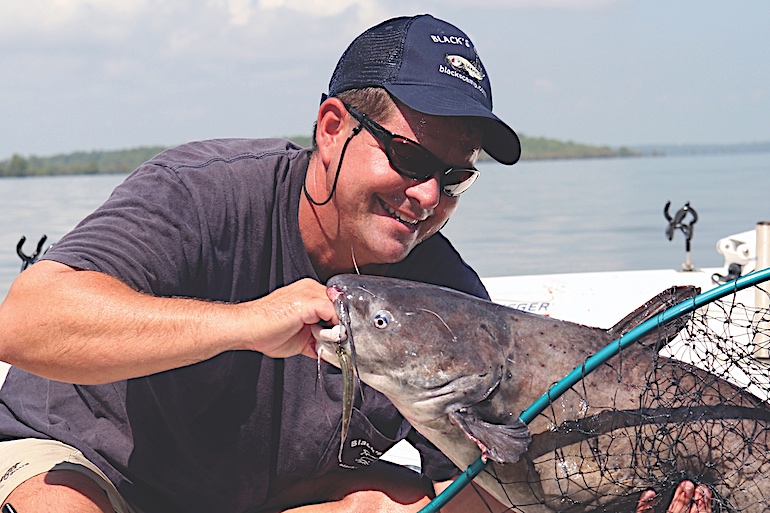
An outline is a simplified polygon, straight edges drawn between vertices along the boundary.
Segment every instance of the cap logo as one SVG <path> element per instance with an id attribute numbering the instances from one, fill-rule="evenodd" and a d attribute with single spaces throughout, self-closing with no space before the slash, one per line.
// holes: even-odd
<path id="1" fill-rule="evenodd" d="M 481 67 L 480 63 L 475 65 L 465 58 L 458 55 L 451 55 L 447 54 L 445 58 L 447 62 L 455 69 L 459 71 L 464 72 L 471 77 L 480 81 L 484 79 L 485 75 Z"/>
<path id="2" fill-rule="evenodd" d="M 430 36 L 434 43 L 443 43 L 459 45 L 463 45 L 468 48 L 471 48 L 472 46 L 470 42 L 467 38 L 457 36 L 437 35 L 434 34 Z"/>

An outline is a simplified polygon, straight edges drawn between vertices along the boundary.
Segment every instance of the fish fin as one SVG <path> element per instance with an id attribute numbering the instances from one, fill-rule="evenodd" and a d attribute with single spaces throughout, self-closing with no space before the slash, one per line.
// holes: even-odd
<path id="1" fill-rule="evenodd" d="M 519 419 L 509 424 L 491 424 L 467 412 L 455 412 L 450 415 L 450 419 L 463 430 L 466 435 L 478 445 L 482 452 L 482 459 L 486 462 L 489 458 L 498 463 L 513 463 L 517 461 L 522 453 L 526 451 L 531 439 L 530 431 L 525 423 Z"/>
<path id="2" fill-rule="evenodd" d="M 684 301 L 693 297 L 700 293 L 700 288 L 693 286 L 674 286 L 656 295 L 617 323 L 607 331 L 613 338 L 617 338 L 649 319 Z M 660 328 L 641 338 L 638 343 L 645 346 L 655 346 L 659 350 L 678 334 L 685 325 L 685 319 L 676 318 Z"/>

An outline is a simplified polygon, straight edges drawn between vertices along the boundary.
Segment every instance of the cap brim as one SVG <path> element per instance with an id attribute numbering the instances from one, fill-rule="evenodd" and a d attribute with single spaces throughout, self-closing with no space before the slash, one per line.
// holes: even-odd
<path id="1" fill-rule="evenodd" d="M 394 84 L 384 84 L 385 89 L 402 102 L 413 109 L 426 114 L 440 116 L 465 116 L 483 118 L 490 121 L 484 124 L 484 132 L 483 149 L 493 158 L 502 164 L 511 165 L 517 162 L 521 155 L 521 148 L 518 136 L 510 127 L 479 102 L 452 88 L 447 88 L 434 85 Z"/>

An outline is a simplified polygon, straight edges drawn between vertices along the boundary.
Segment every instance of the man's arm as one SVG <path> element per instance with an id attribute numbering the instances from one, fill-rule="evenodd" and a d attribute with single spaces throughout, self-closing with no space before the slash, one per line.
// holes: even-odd
<path id="1" fill-rule="evenodd" d="M 314 355 L 310 326 L 322 320 L 337 322 L 336 314 L 323 285 L 310 279 L 301 280 L 254 301 L 231 304 L 192 299 L 155 297 L 135 291 L 118 280 L 100 272 L 75 270 L 65 265 L 50 261 L 41 261 L 30 267 L 16 279 L 0 309 L 0 359 L 25 370 L 51 379 L 82 384 L 97 384 L 147 375 L 203 361 L 227 350 L 255 350 L 272 357 L 286 357 L 298 354 Z"/>

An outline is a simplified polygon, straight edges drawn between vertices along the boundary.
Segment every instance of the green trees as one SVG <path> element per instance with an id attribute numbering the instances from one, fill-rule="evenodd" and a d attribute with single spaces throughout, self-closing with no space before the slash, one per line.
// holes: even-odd
<path id="1" fill-rule="evenodd" d="M 570 141 L 565 142 L 557 140 L 540 137 L 533 137 L 521 136 L 522 155 L 522 159 L 550 159 L 583 158 L 623 157 L 640 155 L 626 147 L 615 149 L 606 146 L 595 146 L 577 143 Z"/>
<path id="2" fill-rule="evenodd" d="M 17 154 L 14 154 L 11 159 L 8 163 L 4 168 L 0 166 L 0 176 L 26 176 L 28 168 L 28 163 L 26 159 Z"/>
<path id="3" fill-rule="evenodd" d="M 164 149 L 161 145 L 151 147 L 143 147 L 125 150 L 109 151 L 77 152 L 49 157 L 40 157 L 32 156 L 25 158 L 15 153 L 9 160 L 0 162 L 0 177 L 89 174 L 103 174 L 128 173 Z"/>

